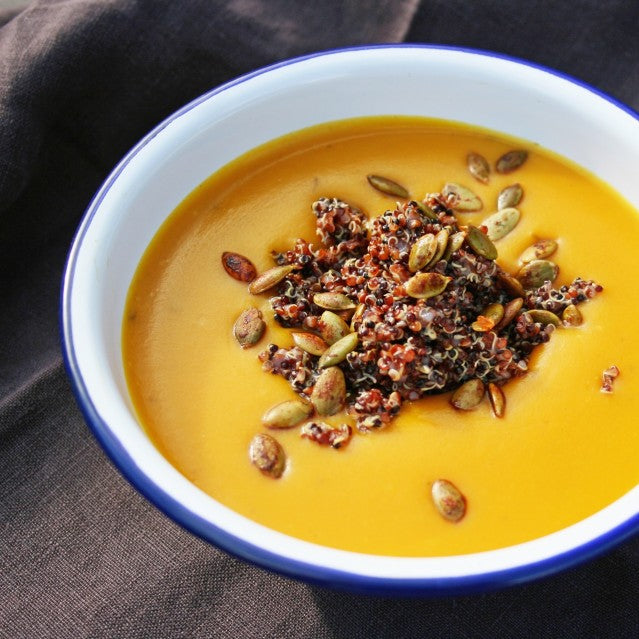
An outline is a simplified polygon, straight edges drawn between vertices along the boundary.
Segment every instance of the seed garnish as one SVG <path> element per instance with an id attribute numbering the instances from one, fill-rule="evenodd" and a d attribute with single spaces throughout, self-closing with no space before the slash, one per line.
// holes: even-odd
<path id="1" fill-rule="evenodd" d="M 262 337 L 266 329 L 266 325 L 262 318 L 262 314 L 259 309 L 252 307 L 243 311 L 237 319 L 233 327 L 233 335 L 242 348 L 246 349 L 256 344 Z"/>
<path id="2" fill-rule="evenodd" d="M 277 440 L 268 434 L 261 433 L 254 436 L 250 443 L 249 450 L 249 460 L 265 475 L 275 479 L 280 478 L 284 471 L 286 462 L 286 456 L 284 450 Z"/>
<path id="3" fill-rule="evenodd" d="M 613 386 L 614 382 L 619 375 L 620 371 L 616 365 L 612 365 L 603 371 L 602 380 L 601 391 L 605 393 L 611 393 L 613 390 Z"/>
<path id="4" fill-rule="evenodd" d="M 484 156 L 475 152 L 470 152 L 467 156 L 467 167 L 471 175 L 476 179 L 483 184 L 487 184 L 489 182 L 490 170 L 490 165 Z"/>
<path id="5" fill-rule="evenodd" d="M 497 160 L 496 167 L 497 172 L 504 174 L 509 173 L 521 167 L 528 158 L 528 152 L 520 149 L 521 150 L 513 150 L 504 154 Z"/>
<path id="6" fill-rule="evenodd" d="M 388 178 L 370 173 L 367 177 L 369 184 L 379 191 L 387 195 L 399 197 L 405 199 L 409 197 L 409 193 L 406 188 L 394 181 Z"/>
<path id="7" fill-rule="evenodd" d="M 497 203 L 498 210 L 511 207 L 515 207 L 519 204 L 523 197 L 524 192 L 522 186 L 518 183 L 510 185 L 501 190 L 498 196 Z"/>
<path id="8" fill-rule="evenodd" d="M 237 253 L 231 252 L 222 252 L 222 265 L 227 273 L 236 280 L 248 283 L 252 281 L 257 276 L 257 270 L 251 261 L 247 258 Z"/>
<path id="9" fill-rule="evenodd" d="M 445 479 L 438 479 L 433 482 L 431 489 L 431 494 L 432 500 L 439 514 L 445 519 L 449 521 L 456 522 L 462 519 L 466 512 L 466 499 L 457 487 L 451 482 Z"/>

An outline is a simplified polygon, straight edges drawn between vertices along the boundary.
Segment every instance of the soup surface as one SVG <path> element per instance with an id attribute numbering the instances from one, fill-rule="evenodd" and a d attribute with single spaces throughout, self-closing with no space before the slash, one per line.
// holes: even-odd
<path id="1" fill-rule="evenodd" d="M 131 395 L 140 420 L 161 452 L 193 483 L 225 505 L 255 521 L 298 538 L 346 550 L 397 556 L 437 556 L 488 550 L 529 540 L 573 524 L 615 500 L 639 482 L 636 382 L 639 332 L 633 333 L 639 217 L 629 204 L 589 173 L 537 147 L 466 126 L 432 120 L 384 117 L 341 122 L 302 131 L 258 148 L 225 167 L 191 193 L 163 225 L 144 256 L 132 284 L 123 323 L 123 354 Z M 395 207 L 395 199 L 372 188 L 365 177 L 372 172 L 401 182 L 418 199 L 452 181 L 469 186 L 484 202 L 482 211 L 458 214 L 459 223 L 479 225 L 495 209 L 498 192 L 516 181 L 525 188 L 516 229 L 497 242 L 499 264 L 514 274 L 521 252 L 539 238 L 555 238 L 560 246 L 552 258 L 561 268 L 555 287 L 581 277 L 599 282 L 605 290 L 579 307 L 585 320 L 580 327 L 556 329 L 549 342 L 534 350 L 527 374 L 504 385 L 507 407 L 503 418 L 495 418 L 486 399 L 474 411 L 453 410 L 448 393 L 402 404 L 401 414 L 387 426 L 364 435 L 356 431 L 348 445 L 336 451 L 300 437 L 300 429 L 270 431 L 287 451 L 287 467 L 279 480 L 263 476 L 248 460 L 249 443 L 256 433 L 265 431 L 260 418 L 273 404 L 297 397 L 285 379 L 264 372 L 257 356 L 270 343 L 291 347 L 291 331 L 274 323 L 268 292 L 255 296 L 222 269 L 221 254 L 228 250 L 251 258 L 260 273 L 274 265 L 271 252 L 289 249 L 299 237 L 317 244 L 312 203 L 321 197 L 338 197 L 373 217 Z M 467 152 L 476 150 L 491 161 L 522 144 L 530 153 L 524 165 L 511 175 L 492 174 L 488 185 L 474 181 L 466 167 Z M 467 498 L 467 514 L 457 523 L 444 520 L 430 501 L 430 484 L 439 477 L 452 481 Z M 238 314 L 257 305 L 267 324 L 266 336 L 253 348 L 241 349 L 231 331 Z M 613 364 L 621 371 L 611 393 L 601 392 L 602 372 Z"/>

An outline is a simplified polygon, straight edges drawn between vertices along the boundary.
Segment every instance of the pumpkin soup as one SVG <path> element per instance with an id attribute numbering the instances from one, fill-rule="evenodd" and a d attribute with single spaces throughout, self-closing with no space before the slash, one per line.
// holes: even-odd
<path id="1" fill-rule="evenodd" d="M 630 391 L 635 380 L 639 336 L 628 329 L 634 279 L 633 251 L 639 239 L 639 217 L 631 206 L 594 176 L 541 148 L 463 125 L 416 118 L 382 117 L 332 123 L 292 134 L 252 151 L 217 172 L 190 194 L 160 229 L 143 258 L 130 289 L 123 325 L 123 354 L 130 392 L 140 420 L 162 453 L 194 484 L 237 512 L 291 536 L 338 548 L 383 555 L 432 556 L 482 551 L 526 541 L 568 526 L 604 507 L 638 483 L 639 430 L 633 422 L 636 403 Z"/>

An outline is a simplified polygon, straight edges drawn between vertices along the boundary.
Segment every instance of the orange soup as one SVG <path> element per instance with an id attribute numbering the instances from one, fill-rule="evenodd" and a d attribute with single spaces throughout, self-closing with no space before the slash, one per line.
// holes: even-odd
<path id="1" fill-rule="evenodd" d="M 597 178 L 569 162 L 531 144 L 458 124 L 416 118 L 382 117 L 327 124 L 284 137 L 248 153 L 209 178 L 186 198 L 160 229 L 143 258 L 131 286 L 123 324 L 123 354 L 130 392 L 139 418 L 160 451 L 194 484 L 241 515 L 294 537 L 345 550 L 393 556 L 438 556 L 483 551 L 523 542 L 556 531 L 596 512 L 635 486 L 639 480 L 639 430 L 635 422 L 637 403 L 632 389 L 636 384 L 639 337 L 631 328 L 635 305 L 635 249 L 639 244 L 639 215 L 630 205 Z M 461 228 L 481 225 L 497 208 L 498 194 L 511 183 L 523 186 L 517 226 L 496 242 L 499 265 L 511 274 L 519 272 L 521 252 L 540 239 L 555 239 L 558 247 L 550 259 L 561 269 L 553 287 L 569 285 L 577 276 L 600 283 L 604 290 L 578 307 L 584 317 L 581 326 L 558 326 L 547 342 L 533 349 L 526 373 L 501 386 L 507 403 L 503 416 L 496 417 L 486 396 L 473 410 L 455 410 L 450 391 L 402 403 L 400 414 L 382 427 L 360 433 L 351 415 L 341 413 L 325 419 L 332 425 L 350 424 L 354 432 L 348 444 L 336 450 L 300 436 L 300 427 L 268 431 L 261 422 L 263 414 L 279 402 L 299 398 L 284 378 L 264 372 L 258 356 L 271 344 L 291 349 L 293 329 L 280 326 L 273 318 L 270 290 L 254 295 L 222 268 L 221 255 L 232 251 L 250 259 L 261 274 L 275 265 L 272 254 L 290 249 L 300 237 L 318 247 L 312 204 L 321 197 L 337 197 L 362 211 L 371 220 L 395 207 L 398 199 L 372 187 L 367 178 L 371 173 L 395 180 L 419 200 L 452 182 L 469 187 L 483 202 L 482 210 L 455 214 Z M 287 454 L 284 472 L 277 480 L 263 474 L 249 461 L 249 444 L 257 433 L 269 433 Z M 464 517 L 454 523 L 441 516 L 431 498 L 432 483 L 442 477 L 454 483 L 466 500 Z M 232 330 L 242 310 L 258 307 L 267 326 L 258 344 L 241 349 Z M 510 149 L 527 149 L 529 158 L 512 173 L 496 173 L 494 162 Z M 486 184 L 470 175 L 466 159 L 471 150 L 488 159 L 493 169 Z M 602 373 L 614 365 L 620 372 L 608 392 L 602 392 Z"/>

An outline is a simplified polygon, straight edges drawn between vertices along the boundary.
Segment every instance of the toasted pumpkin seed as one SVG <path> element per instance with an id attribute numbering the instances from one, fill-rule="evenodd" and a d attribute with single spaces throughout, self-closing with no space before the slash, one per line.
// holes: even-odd
<path id="1" fill-rule="evenodd" d="M 546 325 L 551 324 L 558 328 L 561 324 L 561 321 L 558 316 L 550 311 L 542 309 L 532 309 L 527 312 L 534 322 L 539 323 Z"/>
<path id="2" fill-rule="evenodd" d="M 508 207 L 496 212 L 484 220 L 482 224 L 487 228 L 487 235 L 492 241 L 496 241 L 504 237 L 514 229 L 520 218 L 520 211 L 513 207 Z"/>
<path id="3" fill-rule="evenodd" d="M 310 354 L 320 356 L 327 350 L 328 344 L 320 337 L 314 334 L 306 332 L 293 332 L 292 335 L 293 342 L 301 349 Z"/>
<path id="4" fill-rule="evenodd" d="M 330 346 L 320 358 L 318 364 L 319 368 L 324 368 L 334 366 L 344 360 L 348 354 L 355 349 L 358 343 L 358 334 L 353 332 L 345 336 Z"/>
<path id="5" fill-rule="evenodd" d="M 321 316 L 318 323 L 317 330 L 326 343 L 330 345 L 336 342 L 350 332 L 348 324 L 338 315 L 331 311 L 324 311 Z"/>
<path id="6" fill-rule="evenodd" d="M 455 390 L 451 396 L 450 403 L 456 408 L 462 410 L 470 410 L 479 405 L 483 398 L 485 393 L 484 383 L 478 377 L 467 381 Z"/>
<path id="7" fill-rule="evenodd" d="M 489 164 L 485 157 L 478 153 L 474 152 L 470 152 L 467 156 L 467 167 L 471 175 L 480 182 L 484 184 L 487 184 L 489 180 L 490 170 Z"/>
<path id="8" fill-rule="evenodd" d="M 390 179 L 379 175 L 371 174 L 367 176 L 369 184 L 379 191 L 385 194 L 402 198 L 409 198 L 409 193 L 405 187 Z"/>
<path id="9" fill-rule="evenodd" d="M 505 414 L 506 400 L 502 388 L 492 382 L 488 384 L 488 395 L 493 413 L 496 417 L 501 418 Z"/>
<path id="10" fill-rule="evenodd" d="M 263 474 L 275 479 L 281 477 L 285 469 L 286 457 L 284 450 L 277 440 L 268 434 L 261 433 L 254 436 L 249 445 L 249 459 Z"/>
<path id="11" fill-rule="evenodd" d="M 538 288 L 543 285 L 546 281 L 554 282 L 558 275 L 559 271 L 559 267 L 551 261 L 543 260 L 533 260 L 523 266 L 517 274 L 517 278 L 526 290 Z"/>
<path id="12" fill-rule="evenodd" d="M 347 296 L 341 293 L 329 292 L 322 293 L 316 293 L 313 297 L 313 303 L 319 307 L 333 311 L 341 311 L 355 308 L 356 304 Z"/>
<path id="13" fill-rule="evenodd" d="M 252 307 L 243 311 L 234 323 L 233 330 L 233 334 L 240 346 L 244 349 L 248 348 L 256 344 L 262 337 L 266 329 L 266 325 L 262 318 L 262 313 L 256 308 Z"/>
<path id="14" fill-rule="evenodd" d="M 459 231 L 450 235 L 446 249 L 443 254 L 441 260 L 449 261 L 451 256 L 462 246 L 466 237 L 466 233 L 463 231 Z"/>
<path id="15" fill-rule="evenodd" d="M 581 311 L 573 304 L 569 304 L 564 310 L 562 314 L 563 325 L 572 327 L 579 326 L 583 323 L 583 317 Z"/>
<path id="16" fill-rule="evenodd" d="M 526 249 L 524 250 L 519 259 L 524 264 L 535 260 L 546 259 L 555 253 L 558 247 L 557 241 L 550 239 L 542 239 L 537 241 Z"/>
<path id="17" fill-rule="evenodd" d="M 515 207 L 519 204 L 523 197 L 524 192 L 522 187 L 519 183 L 515 183 L 506 187 L 500 191 L 497 200 L 498 211 L 506 208 Z"/>
<path id="18" fill-rule="evenodd" d="M 498 332 L 507 326 L 517 316 L 523 305 L 523 300 L 520 296 L 511 300 L 504 305 L 504 311 L 503 316 L 499 323 L 494 327 L 495 332 Z"/>
<path id="19" fill-rule="evenodd" d="M 439 514 L 445 519 L 454 522 L 461 520 L 464 516 L 466 512 L 466 499 L 456 486 L 451 482 L 445 479 L 439 479 L 433 482 L 431 489 L 431 494 L 432 500 Z"/>
<path id="20" fill-rule="evenodd" d="M 519 149 L 510 151 L 502 155 L 496 162 L 496 169 L 498 173 L 506 174 L 515 170 L 522 166 L 528 157 L 528 151 Z"/>
<path id="21" fill-rule="evenodd" d="M 256 268 L 249 259 L 237 253 L 231 252 L 222 252 L 222 263 L 223 267 L 228 274 L 236 280 L 249 283 L 256 278 L 257 272 Z"/>
<path id="22" fill-rule="evenodd" d="M 492 303 L 485 308 L 480 315 L 487 319 L 491 322 L 493 327 L 497 325 L 502 319 L 504 315 L 504 306 L 499 303 Z"/>
<path id="23" fill-rule="evenodd" d="M 416 202 L 418 208 L 427 219 L 434 221 L 439 221 L 438 215 L 427 205 L 423 202 Z"/>
<path id="24" fill-rule="evenodd" d="M 268 428 L 277 429 L 285 429 L 293 427 L 299 424 L 310 417 L 314 410 L 312 405 L 300 400 L 287 400 L 276 405 L 266 411 L 262 417 L 262 424 Z"/>
<path id="25" fill-rule="evenodd" d="M 472 250 L 478 255 L 490 260 L 494 260 L 497 258 L 498 254 L 497 250 L 493 243 L 488 236 L 476 227 L 472 225 L 468 225 L 467 230 L 467 241 Z"/>
<path id="26" fill-rule="evenodd" d="M 279 283 L 296 268 L 294 265 L 285 265 L 281 266 L 277 266 L 267 270 L 255 278 L 249 285 L 248 289 L 250 293 L 255 295 L 266 291 Z"/>
<path id="27" fill-rule="evenodd" d="M 362 318 L 364 312 L 366 308 L 366 304 L 360 303 L 356 308 L 351 318 L 349 327 L 351 332 L 356 332 L 358 328 Z"/>
<path id="28" fill-rule="evenodd" d="M 443 228 L 435 235 L 436 245 L 436 249 L 435 253 L 428 264 L 426 264 L 424 268 L 436 265 L 442 258 L 446 250 L 450 233 L 448 228 Z"/>
<path id="29" fill-rule="evenodd" d="M 410 271 L 414 273 L 420 270 L 430 263 L 438 249 L 438 245 L 435 234 L 427 233 L 417 239 L 412 245 L 408 261 L 408 267 Z"/>
<path id="30" fill-rule="evenodd" d="M 336 366 L 323 369 L 318 377 L 311 394 L 311 402 L 320 416 L 330 416 L 340 411 L 345 403 L 346 391 L 345 379 L 342 370 Z"/>
<path id="31" fill-rule="evenodd" d="M 497 273 L 497 278 L 502 286 L 503 289 L 512 296 L 523 297 L 525 293 L 524 289 L 520 281 L 506 272 L 501 271 Z"/>
<path id="32" fill-rule="evenodd" d="M 483 206 L 481 198 L 468 188 L 460 184 L 451 182 L 445 184 L 442 193 L 450 203 L 448 204 L 453 210 L 461 212 L 472 212 L 481 210 Z"/>
<path id="33" fill-rule="evenodd" d="M 418 273 L 412 277 L 406 282 L 405 287 L 406 294 L 417 299 L 425 299 L 436 296 L 443 292 L 452 278 L 432 271 L 427 273 Z"/>

